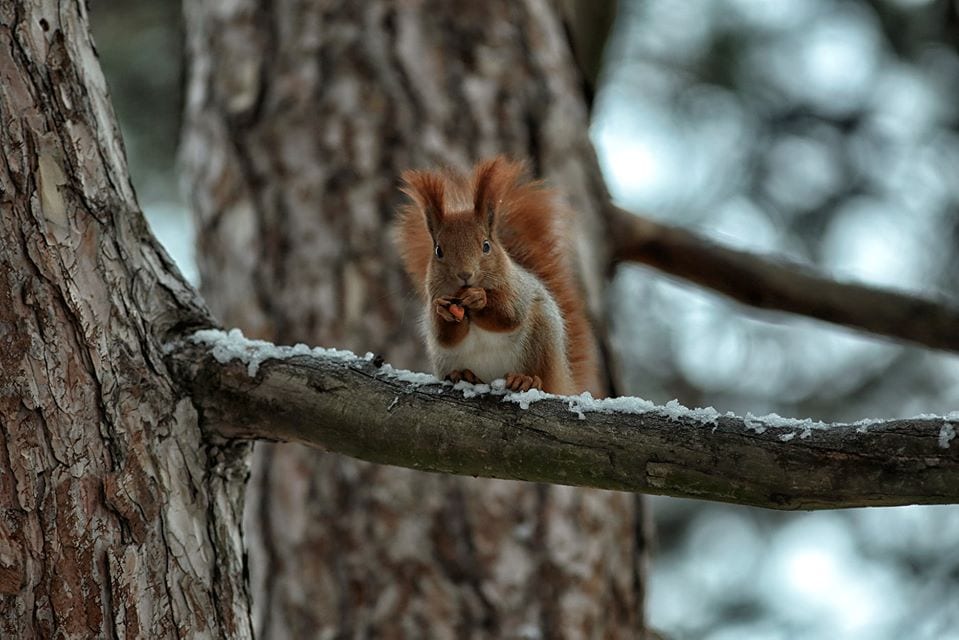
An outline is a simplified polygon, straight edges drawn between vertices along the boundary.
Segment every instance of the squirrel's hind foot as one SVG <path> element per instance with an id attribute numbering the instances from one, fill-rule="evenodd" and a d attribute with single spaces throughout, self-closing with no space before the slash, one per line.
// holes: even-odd
<path id="1" fill-rule="evenodd" d="M 514 373 L 510 373 L 505 376 L 506 387 L 513 391 L 527 391 L 531 389 L 535 389 L 542 390 L 542 379 L 538 376 L 531 376 L 523 374 Z"/>
<path id="2" fill-rule="evenodd" d="M 454 383 L 454 384 L 462 380 L 472 384 L 480 384 L 484 383 L 469 369 L 464 369 L 462 370 L 455 370 L 446 375 L 445 379 Z"/>

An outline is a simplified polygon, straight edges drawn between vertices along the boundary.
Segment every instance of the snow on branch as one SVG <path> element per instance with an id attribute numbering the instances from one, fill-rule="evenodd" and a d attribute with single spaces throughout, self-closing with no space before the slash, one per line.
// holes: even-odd
<path id="1" fill-rule="evenodd" d="M 947 351 L 959 352 L 959 309 L 945 302 L 937 302 L 868 286 L 841 282 L 816 274 L 809 268 L 721 246 L 693 232 L 636 215 L 609 203 L 605 211 L 614 247 L 614 260 L 639 262 L 723 294 L 749 306 L 794 313 L 888 337 Z"/>
<path id="2" fill-rule="evenodd" d="M 191 395 L 207 430 L 222 437 L 298 442 L 374 462 L 438 472 L 563 484 L 720 501 L 780 509 L 823 509 L 862 506 L 959 503 L 959 443 L 953 442 L 959 413 L 898 420 L 867 420 L 850 424 L 831 424 L 769 416 L 740 417 L 708 409 L 688 409 L 673 401 L 662 407 L 638 398 L 557 397 L 537 392 L 509 393 L 499 385 L 444 384 L 429 375 L 396 369 L 370 354 L 359 358 L 349 352 L 299 346 L 283 347 L 243 338 L 238 331 L 203 330 L 167 348 L 168 363 Z"/>

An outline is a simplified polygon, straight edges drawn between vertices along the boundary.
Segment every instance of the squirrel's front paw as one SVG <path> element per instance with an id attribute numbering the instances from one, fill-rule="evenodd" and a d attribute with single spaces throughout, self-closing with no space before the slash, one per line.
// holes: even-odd
<path id="1" fill-rule="evenodd" d="M 531 376 L 523 374 L 513 373 L 508 373 L 505 377 L 506 388 L 515 391 L 527 391 L 531 389 L 542 389 L 542 379 L 538 376 Z"/>
<path id="2" fill-rule="evenodd" d="M 462 321 L 464 317 L 463 308 L 460 301 L 456 298 L 448 296 L 442 296 L 433 299 L 432 303 L 436 314 L 448 322 L 458 323 Z"/>
<path id="3" fill-rule="evenodd" d="M 472 384 L 482 384 L 482 382 L 470 369 L 464 369 L 462 370 L 455 370 L 446 375 L 445 379 L 454 383 L 454 384 L 462 380 Z"/>
<path id="4" fill-rule="evenodd" d="M 461 290 L 459 293 L 462 306 L 472 310 L 480 310 L 486 307 L 487 301 L 487 295 L 485 289 L 478 287 L 472 287 Z"/>

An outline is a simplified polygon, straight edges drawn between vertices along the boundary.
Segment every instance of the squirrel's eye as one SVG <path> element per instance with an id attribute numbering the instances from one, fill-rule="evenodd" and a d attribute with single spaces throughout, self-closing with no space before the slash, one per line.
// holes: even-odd
<path id="1" fill-rule="evenodd" d="M 436 244 L 434 252 L 436 256 L 438 259 L 442 259 L 444 254 L 440 246 Z"/>
<path id="2" fill-rule="evenodd" d="M 489 241 L 485 240 L 483 243 L 482 248 L 483 253 L 486 254 L 490 253 L 491 249 L 491 245 Z"/>

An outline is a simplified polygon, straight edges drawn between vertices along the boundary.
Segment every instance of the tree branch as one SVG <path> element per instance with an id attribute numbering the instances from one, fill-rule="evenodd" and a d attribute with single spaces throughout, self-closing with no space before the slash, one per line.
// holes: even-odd
<path id="1" fill-rule="evenodd" d="M 607 216 L 614 245 L 614 262 L 639 262 L 721 293 L 750 306 L 793 313 L 885 336 L 951 352 L 959 352 L 959 309 L 948 305 L 869 286 L 838 282 L 819 275 L 804 267 L 721 246 L 688 230 L 656 222 L 608 204 Z"/>
<path id="2" fill-rule="evenodd" d="M 785 419 L 721 416 L 710 410 L 689 411 L 672 403 L 661 408 L 637 399 L 592 400 L 588 397 L 537 399 L 539 394 L 484 394 L 467 399 L 475 388 L 429 383 L 430 376 L 396 371 L 370 357 L 364 359 L 300 347 L 281 347 L 207 330 L 171 347 L 167 362 L 191 394 L 206 427 L 225 437 L 297 442 L 374 462 L 438 472 L 535 481 L 720 501 L 778 509 L 824 509 L 862 506 L 959 503 L 959 442 L 953 442 L 959 426 L 959 411 L 949 416 L 830 425 Z M 532 402 L 526 410 L 516 403 L 521 401 Z"/>

